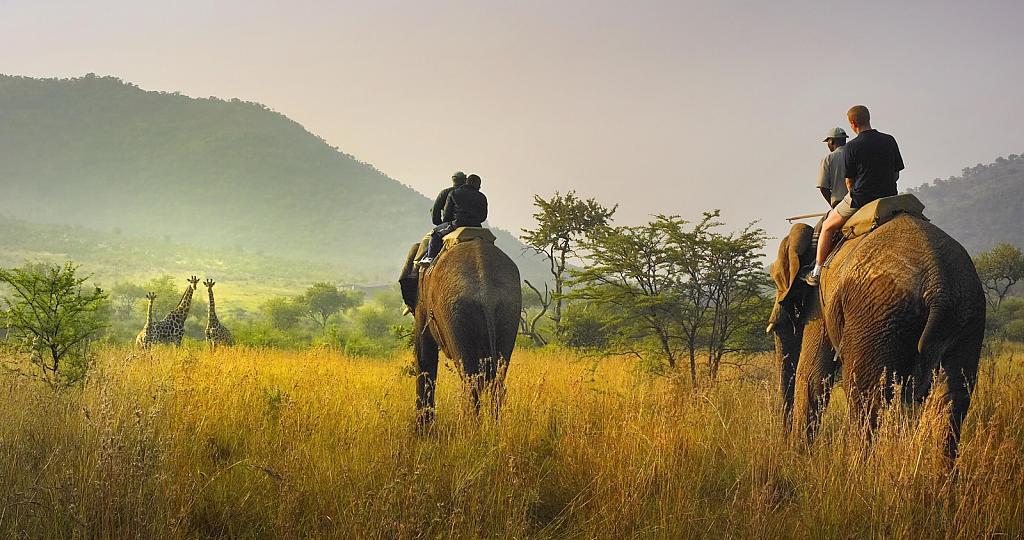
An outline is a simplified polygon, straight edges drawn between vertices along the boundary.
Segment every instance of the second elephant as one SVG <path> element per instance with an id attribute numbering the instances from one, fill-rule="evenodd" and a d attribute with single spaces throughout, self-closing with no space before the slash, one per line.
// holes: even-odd
<path id="1" fill-rule="evenodd" d="M 796 224 L 782 241 L 771 272 L 777 288 L 777 303 L 769 323 L 775 335 L 777 356 L 782 367 L 782 385 L 787 423 L 807 439 L 813 438 L 832 385 L 840 373 L 848 397 L 851 417 L 870 429 L 875 427 L 880 406 L 893 397 L 894 382 L 901 383 L 903 402 L 920 402 L 931 392 L 937 392 L 936 404 L 948 406 L 949 424 L 944 444 L 947 457 L 955 459 L 962 422 L 968 410 L 976 378 L 984 331 L 986 304 L 981 284 L 969 254 L 957 242 L 927 220 L 901 214 L 869 234 L 844 242 L 822 273 L 820 289 L 807 287 L 797 277 L 800 267 L 810 261 L 811 226 Z"/>

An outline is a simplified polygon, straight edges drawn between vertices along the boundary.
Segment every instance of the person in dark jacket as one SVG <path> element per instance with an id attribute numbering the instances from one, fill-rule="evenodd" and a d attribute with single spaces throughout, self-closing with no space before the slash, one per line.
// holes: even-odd
<path id="1" fill-rule="evenodd" d="M 486 196 L 480 192 L 481 181 L 479 175 L 473 174 L 468 177 L 465 185 L 453 190 L 449 195 L 444 209 L 442 222 L 449 222 L 453 224 L 453 228 L 464 227 L 481 227 L 483 222 L 486 221 L 488 208 Z"/>
<path id="2" fill-rule="evenodd" d="M 432 225 L 437 226 L 443 222 L 442 216 L 443 210 L 450 194 L 455 188 L 465 184 L 467 178 L 464 172 L 458 171 L 452 175 L 452 186 L 446 188 L 439 193 L 433 204 L 431 212 L 432 216 Z"/>
<path id="3" fill-rule="evenodd" d="M 418 263 L 422 266 L 429 266 L 441 250 L 443 237 L 449 233 L 460 227 L 481 227 L 483 222 L 487 219 L 488 206 L 486 196 L 480 191 L 481 179 L 477 174 L 471 174 L 466 179 L 466 183 L 451 190 L 444 206 L 441 222 L 433 230 L 426 254 Z"/>

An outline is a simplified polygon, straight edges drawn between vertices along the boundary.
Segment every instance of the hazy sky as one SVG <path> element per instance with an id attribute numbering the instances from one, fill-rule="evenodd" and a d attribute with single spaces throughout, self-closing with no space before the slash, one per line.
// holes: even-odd
<path id="1" fill-rule="evenodd" d="M 775 236 L 785 232 L 784 216 L 820 210 L 823 203 L 813 186 L 827 128 L 845 125 L 845 109 L 858 102 L 870 106 L 875 127 L 898 138 L 907 166 L 901 182 L 905 187 L 958 173 L 965 166 L 1024 151 L 1024 1 L 835 2 L 600 2 L 418 2 L 116 1 L 0 1 L 0 72 L 33 76 L 115 75 L 146 89 L 259 101 L 293 118 L 338 147 L 432 197 L 456 169 L 480 173 L 491 202 L 491 223 L 514 230 L 531 223 L 532 194 L 570 190 L 620 205 L 619 222 L 636 224 L 655 212 L 696 216 L 705 209 L 720 208 L 734 227 L 757 218 Z"/>

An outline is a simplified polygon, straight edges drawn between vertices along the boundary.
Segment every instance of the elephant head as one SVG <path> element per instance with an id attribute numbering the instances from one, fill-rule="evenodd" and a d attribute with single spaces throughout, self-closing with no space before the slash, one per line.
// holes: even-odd
<path id="1" fill-rule="evenodd" d="M 790 430 L 794 395 L 794 380 L 800 355 L 805 321 L 802 316 L 806 306 L 804 299 L 807 287 L 797 280 L 801 268 L 813 261 L 813 254 L 810 249 L 814 229 L 804 224 L 795 224 L 780 244 L 776 261 L 770 266 L 770 274 L 776 286 L 776 300 L 770 317 L 767 331 L 773 335 L 777 361 L 781 368 L 780 387 L 784 409 L 784 422 L 786 429 Z"/>
<path id="2" fill-rule="evenodd" d="M 474 409 L 478 411 L 480 395 L 483 390 L 493 390 L 492 412 L 496 415 L 503 396 L 504 373 L 510 361 L 518 331 L 522 300 L 519 270 L 513 261 L 492 243 L 482 240 L 471 240 L 445 249 L 435 260 L 429 270 L 420 272 L 418 284 L 418 299 L 415 303 L 415 342 L 417 369 L 417 406 L 419 425 L 424 426 L 432 421 L 439 349 L 459 366 L 463 380 L 467 382 Z"/>

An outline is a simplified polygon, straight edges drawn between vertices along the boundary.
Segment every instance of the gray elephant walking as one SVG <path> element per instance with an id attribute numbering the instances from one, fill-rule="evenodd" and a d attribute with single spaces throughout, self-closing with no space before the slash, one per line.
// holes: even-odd
<path id="1" fill-rule="evenodd" d="M 849 399 L 850 417 L 870 430 L 876 426 L 880 407 L 894 396 L 895 381 L 900 383 L 904 403 L 920 403 L 933 391 L 936 404 L 947 407 L 949 428 L 945 436 L 945 454 L 955 460 L 962 423 L 967 413 L 975 384 L 984 331 L 986 304 L 982 287 L 970 256 L 955 240 L 926 220 L 903 213 L 872 232 L 843 242 L 822 274 L 819 290 L 805 286 L 796 278 L 800 267 L 812 261 L 811 227 L 798 223 L 782 241 L 771 272 L 777 288 L 777 301 L 769 326 L 775 336 L 777 356 L 782 366 L 781 386 L 784 399 L 786 426 L 808 441 L 813 439 L 832 387 L 839 373 Z"/>
<path id="2" fill-rule="evenodd" d="M 513 261 L 493 244 L 493 235 L 489 241 L 483 238 L 462 242 L 446 248 L 427 271 L 420 271 L 414 309 L 415 323 L 415 348 L 417 368 L 417 412 L 419 426 L 425 426 L 433 420 L 439 348 L 459 366 L 463 380 L 467 383 L 474 410 L 479 411 L 481 392 L 492 390 L 492 411 L 496 416 L 504 395 L 504 375 L 511 359 L 517 334 L 522 301 L 519 270 Z"/>

